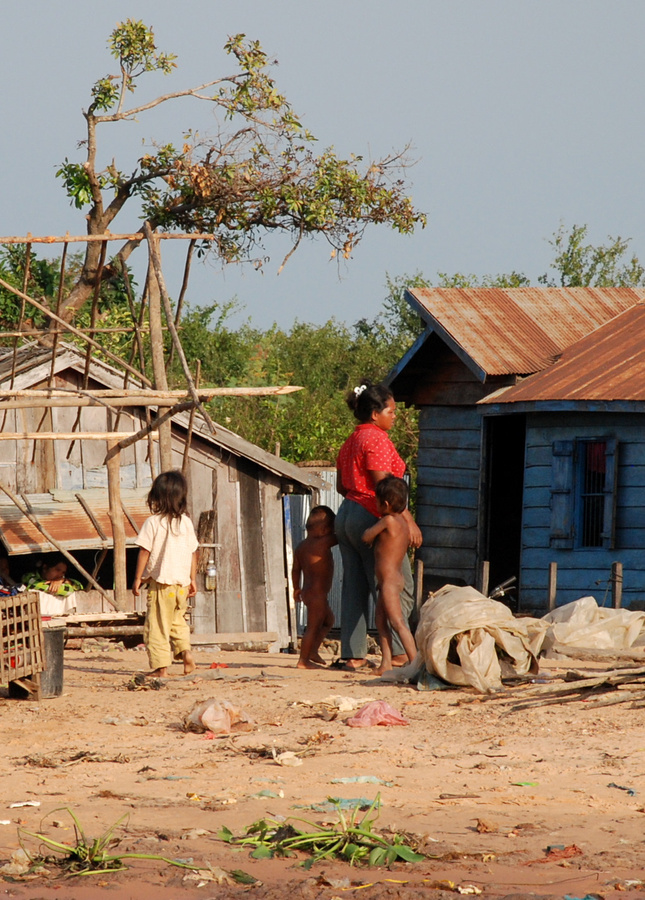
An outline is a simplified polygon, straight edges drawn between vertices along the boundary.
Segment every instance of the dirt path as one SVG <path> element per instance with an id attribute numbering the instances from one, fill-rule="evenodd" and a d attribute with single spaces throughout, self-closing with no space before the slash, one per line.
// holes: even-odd
<path id="1" fill-rule="evenodd" d="M 125 872 L 61 882 L 56 872 L 33 883 L 1 881 L 5 895 L 20 898 L 90 898 L 107 892 L 113 898 L 230 897 L 249 890 L 256 898 L 411 897 L 446 897 L 454 895 L 442 881 L 489 897 L 614 895 L 627 882 L 645 878 L 645 724 L 642 710 L 619 705 L 591 711 L 582 701 L 509 714 L 498 700 L 486 701 L 466 690 L 420 693 L 410 687 L 374 685 L 368 678 L 335 670 L 296 671 L 294 656 L 248 653 L 199 653 L 197 677 L 171 679 L 159 690 L 126 690 L 132 675 L 146 669 L 145 653 L 86 645 L 86 650 L 65 650 L 64 696 L 40 702 L 10 700 L 0 690 L 0 821 L 0 859 L 2 865 L 19 846 L 17 825 L 33 831 L 43 826 L 55 841 L 74 840 L 70 817 L 59 808 L 69 806 L 92 838 L 126 815 L 118 851 L 158 855 L 227 870 L 241 869 L 263 882 L 263 886 L 220 886 L 187 878 L 185 871 L 157 861 L 137 861 Z M 301 815 L 316 822 L 334 820 L 335 814 L 296 808 L 324 802 L 328 796 L 373 799 L 380 790 L 383 804 L 378 826 L 414 834 L 427 859 L 417 864 L 397 864 L 387 871 L 320 862 L 307 872 L 290 860 L 256 860 L 216 838 L 222 825 L 238 834 L 259 818 Z M 332 695 L 386 700 L 409 719 L 409 727 L 348 728 L 344 711 L 331 721 L 313 717 L 317 709 L 292 705 L 298 701 L 318 702 Z M 259 725 L 255 732 L 212 740 L 182 730 L 182 721 L 194 703 L 214 696 L 246 709 Z M 303 754 L 300 767 L 283 767 L 261 753 L 271 747 Z M 547 846 L 580 849 L 570 858 L 546 857 Z M 389 784 L 333 782 L 359 776 L 376 776 Z M 600 667 L 577 662 L 566 666 L 590 674 Z M 630 898 L 645 897 L 645 890 L 628 884 Z M 227 669 L 209 670 L 212 660 L 228 663 Z M 23 801 L 38 801 L 41 806 L 10 807 Z M 558 671 L 553 662 L 543 664 L 546 672 Z"/>

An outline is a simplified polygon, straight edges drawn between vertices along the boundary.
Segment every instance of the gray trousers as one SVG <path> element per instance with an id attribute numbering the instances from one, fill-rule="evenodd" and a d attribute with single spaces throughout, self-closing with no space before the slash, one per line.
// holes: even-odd
<path id="1" fill-rule="evenodd" d="M 338 540 L 343 566 L 341 601 L 341 658 L 346 659 L 363 659 L 367 652 L 367 631 L 370 608 L 370 598 L 376 599 L 373 549 L 361 540 L 363 532 L 379 520 L 358 503 L 344 499 L 336 516 L 335 531 Z M 400 599 L 403 614 L 408 620 L 414 605 L 414 593 L 413 580 L 408 556 L 405 555 L 402 567 L 405 583 Z M 406 653 L 397 635 L 393 630 L 393 656 Z"/>

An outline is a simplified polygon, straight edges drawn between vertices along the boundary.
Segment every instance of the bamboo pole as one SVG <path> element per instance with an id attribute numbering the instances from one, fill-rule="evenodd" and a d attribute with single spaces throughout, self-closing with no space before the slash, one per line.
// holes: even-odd
<path id="1" fill-rule="evenodd" d="M 185 355 L 174 322 L 170 300 L 166 289 L 165 282 L 161 266 L 161 262 L 155 237 L 148 222 L 144 222 L 144 229 L 149 249 L 150 259 L 152 263 L 164 308 L 167 324 L 183 370 L 190 394 L 213 435 L 217 432 L 210 416 L 199 399 Z"/>
<path id="2" fill-rule="evenodd" d="M 7 440 L 25 440 L 29 441 L 44 440 L 49 441 L 62 440 L 66 441 L 81 440 L 94 440 L 99 441 L 127 439 L 131 438 L 135 441 L 138 436 L 146 436 L 140 432 L 70 432 L 66 433 L 54 432 L 6 432 L 0 433 L 0 441 Z"/>
<path id="3" fill-rule="evenodd" d="M 108 456 L 106 463 L 107 471 L 109 507 L 109 515 L 112 523 L 113 541 L 114 597 L 114 604 L 118 611 L 126 611 L 127 578 L 126 569 L 126 544 L 124 518 L 122 507 L 120 488 L 120 451 L 117 441 L 108 441 L 108 450 L 115 452 Z"/>
<path id="4" fill-rule="evenodd" d="M 175 405 L 178 399 L 187 398 L 186 392 L 117 392 L 103 397 L 100 392 L 85 392 L 81 395 L 59 394 L 55 391 L 43 390 L 37 391 L 0 391 L 0 410 L 31 408 L 36 407 L 83 407 L 101 405 L 108 407 L 169 407 Z M 224 397 L 273 396 L 290 394 L 303 388 L 292 386 L 280 387 L 250 388 L 228 388 L 212 389 L 196 392 L 201 400 L 205 401 L 220 396 Z"/>
<path id="5" fill-rule="evenodd" d="M 163 338 L 162 330 L 161 303 L 161 291 L 158 278 L 153 262 L 153 249 L 152 242 L 148 240 L 148 248 L 149 256 L 146 283 L 146 291 L 148 299 L 148 310 L 150 330 L 150 355 L 152 364 L 154 387 L 158 390 L 168 390 Z M 162 471 L 172 470 L 172 442 L 171 421 L 165 421 L 161 427 L 159 445 L 160 466 Z"/>
<path id="6" fill-rule="evenodd" d="M 27 507 L 22 505 L 18 498 L 10 489 L 0 482 L 0 488 L 12 501 L 23 515 L 34 525 L 47 541 L 59 551 L 77 570 L 90 583 L 95 587 L 108 602 L 113 603 L 106 592 L 90 573 L 85 570 L 77 560 L 53 537 L 49 531 L 42 526 L 37 518 Z"/>
<path id="7" fill-rule="evenodd" d="M 117 448 L 120 450 L 124 449 L 144 437 L 153 432 L 153 429 L 162 424 L 176 414 L 193 407 L 192 401 L 178 404 L 166 412 L 161 416 L 156 418 L 152 424 L 145 426 L 137 432 L 130 435 L 119 441 L 115 448 L 109 449 L 105 459 L 105 463 L 110 455 L 115 452 Z"/>
<path id="8" fill-rule="evenodd" d="M 105 348 L 87 335 L 81 330 L 66 322 L 45 305 L 19 290 L 7 282 L 0 278 L 0 286 L 19 297 L 45 314 L 52 319 L 60 324 L 65 326 L 66 330 L 90 344 L 110 359 L 129 371 L 146 384 L 151 385 L 150 381 L 142 373 L 135 369 L 122 359 Z"/>

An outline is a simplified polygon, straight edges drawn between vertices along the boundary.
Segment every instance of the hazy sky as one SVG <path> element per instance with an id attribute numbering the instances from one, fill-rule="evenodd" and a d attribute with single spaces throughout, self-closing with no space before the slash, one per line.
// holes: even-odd
<path id="1" fill-rule="evenodd" d="M 299 0 L 134 0 L 103 3 L 74 0 L 0 1 L 2 112 L 0 143 L 0 234 L 84 233 L 83 214 L 71 207 L 54 172 L 64 157 L 80 160 L 76 142 L 84 137 L 82 115 L 94 80 L 117 70 L 105 44 L 117 21 L 138 17 L 154 28 L 159 49 L 179 54 L 176 74 L 141 88 L 136 101 L 228 74 L 233 66 L 221 49 L 229 33 L 245 32 L 279 60 L 277 83 L 323 147 L 378 158 L 411 142 L 416 165 L 407 172 L 415 205 L 428 214 L 428 227 L 409 238 L 383 228 L 369 229 L 350 263 L 339 271 L 324 240 L 300 248 L 280 276 L 275 275 L 288 245 L 280 245 L 263 273 L 199 266 L 191 282 L 190 303 L 226 302 L 236 294 L 248 317 L 263 328 L 275 320 L 287 328 L 296 319 L 321 323 L 332 316 L 348 322 L 378 314 L 384 295 L 385 276 L 421 271 L 431 279 L 439 271 L 484 274 L 518 269 L 534 279 L 546 270 L 552 254 L 548 241 L 559 224 L 589 224 L 592 241 L 603 242 L 609 235 L 633 238 L 632 249 L 645 258 L 645 227 L 642 210 L 645 67 L 642 60 L 645 6 L 641 0 L 402 0 L 392 3 L 357 0 L 328 0 L 318 4 Z M 103 127 L 100 152 L 102 165 L 113 159 L 127 172 L 145 149 L 141 141 L 179 142 L 185 129 L 215 130 L 209 105 L 188 99 L 137 122 Z M 180 271 L 162 245 L 170 293 L 178 292 Z M 135 231 L 138 220 L 126 210 L 113 224 L 113 231 Z"/>

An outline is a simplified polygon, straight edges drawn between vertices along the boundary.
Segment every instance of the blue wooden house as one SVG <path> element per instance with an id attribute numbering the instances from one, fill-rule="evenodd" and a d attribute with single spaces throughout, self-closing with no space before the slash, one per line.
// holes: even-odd
<path id="1" fill-rule="evenodd" d="M 417 517 L 424 539 L 420 552 L 430 590 L 446 582 L 480 585 L 484 563 L 489 563 L 491 585 L 514 575 L 518 578 L 519 607 L 526 611 L 546 611 L 550 562 L 558 565 L 557 605 L 591 594 L 601 603 L 606 600 L 613 562 L 623 563 L 623 604 L 645 608 L 645 470 L 645 291 L 622 288 L 524 288 L 520 289 L 413 289 L 405 296 L 427 327 L 388 378 L 397 399 L 420 408 Z"/>

